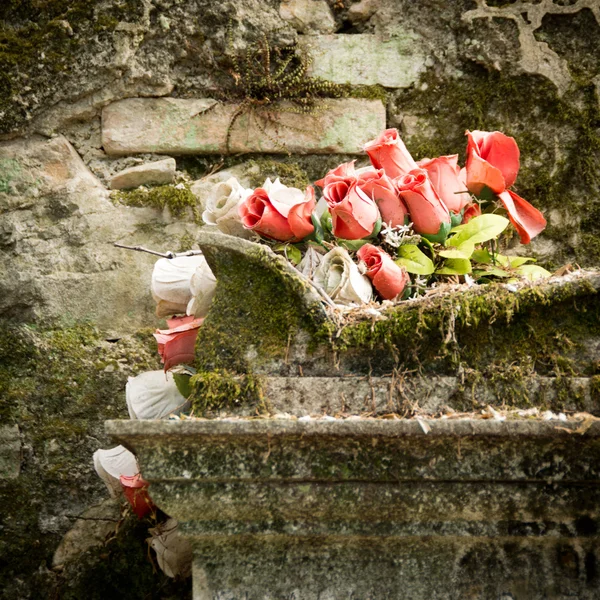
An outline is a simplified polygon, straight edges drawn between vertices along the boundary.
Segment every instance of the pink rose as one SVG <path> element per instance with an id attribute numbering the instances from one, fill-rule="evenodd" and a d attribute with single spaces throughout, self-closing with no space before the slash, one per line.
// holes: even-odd
<path id="1" fill-rule="evenodd" d="M 357 176 L 357 172 L 354 166 L 355 160 L 353 160 L 346 163 L 343 163 L 334 169 L 330 170 L 323 179 L 317 181 L 314 183 L 323 189 L 328 184 L 340 180 L 344 180 L 347 178 L 353 178 Z"/>
<path id="2" fill-rule="evenodd" d="M 460 175 L 461 171 L 458 165 L 458 155 L 451 155 L 430 159 L 426 159 L 419 161 L 419 167 L 427 171 L 432 185 L 435 190 L 446 206 L 452 212 L 458 214 L 470 201 L 470 195 L 467 190 L 466 186 Z"/>
<path id="3" fill-rule="evenodd" d="M 376 246 L 370 244 L 366 244 L 358 250 L 357 254 L 358 258 L 364 262 L 367 268 L 366 274 L 371 280 L 374 286 L 382 298 L 387 299 L 392 299 L 402 293 L 410 279 L 406 271 L 395 263 L 391 257 L 385 252 Z"/>
<path id="4" fill-rule="evenodd" d="M 156 508 L 148 493 L 149 483 L 142 478 L 141 473 L 133 476 L 120 475 L 120 482 L 125 496 L 132 507 L 134 513 L 141 519 Z"/>
<path id="5" fill-rule="evenodd" d="M 253 193 L 239 206 L 239 212 L 244 227 L 272 239 L 284 242 L 296 242 L 302 240 L 314 231 L 311 215 L 315 207 L 315 195 L 313 186 L 308 186 L 304 194 L 298 189 L 285 187 L 278 179 L 274 182 L 266 181 L 264 187 L 255 189 Z"/>
<path id="6" fill-rule="evenodd" d="M 515 183 L 519 168 L 519 161 L 520 153 L 515 139 L 497 131 L 491 132 L 475 131 L 471 132 L 467 130 L 466 134 L 468 138 L 466 166 L 467 176 L 467 184 L 469 191 L 479 196 L 485 186 L 498 195 Z"/>
<path id="7" fill-rule="evenodd" d="M 177 319 L 170 319 L 168 322 L 170 328 L 166 330 L 158 330 L 153 334 L 158 344 L 158 349 L 161 359 L 164 364 L 164 370 L 167 371 L 173 366 L 184 363 L 192 363 L 195 358 L 195 343 L 199 328 L 204 319 L 195 319 L 191 316 Z"/>
<path id="8" fill-rule="evenodd" d="M 350 181 L 342 180 L 327 184 L 323 191 L 323 195 L 328 205 L 332 220 L 332 230 L 335 237 L 352 240 L 365 238 L 371 234 L 379 217 L 379 211 L 374 201 L 364 192 L 360 189 L 358 180 Z"/>
<path id="9" fill-rule="evenodd" d="M 510 220 L 519 234 L 521 243 L 526 244 L 530 243 L 531 239 L 543 231 L 546 225 L 546 221 L 542 213 L 528 202 L 510 190 L 507 190 L 498 195 L 507 212 Z"/>
<path id="10" fill-rule="evenodd" d="M 386 175 L 393 179 L 405 174 L 417 168 L 417 165 L 403 143 L 396 129 L 387 129 L 376 139 L 366 144 L 364 148 L 375 168 L 384 170 Z"/>
<path id="11" fill-rule="evenodd" d="M 434 189 L 425 170 L 417 168 L 405 175 L 396 179 L 395 183 L 401 197 L 408 207 L 414 230 L 418 233 L 427 236 L 433 241 L 439 242 L 444 240 L 450 230 L 451 224 L 450 214 L 447 208 Z"/>

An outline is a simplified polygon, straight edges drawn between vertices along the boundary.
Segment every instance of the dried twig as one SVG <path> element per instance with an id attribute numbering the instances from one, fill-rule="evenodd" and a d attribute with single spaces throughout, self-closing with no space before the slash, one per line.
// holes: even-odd
<path id="1" fill-rule="evenodd" d="M 171 251 L 167 251 L 166 253 L 162 253 L 157 251 L 145 248 L 141 246 L 130 246 L 122 244 L 115 242 L 113 246 L 120 248 L 147 253 L 164 258 L 171 259 L 179 257 L 189 256 L 193 256 L 202 255 L 202 250 L 190 250 L 183 252 L 179 253 L 175 253 Z"/>

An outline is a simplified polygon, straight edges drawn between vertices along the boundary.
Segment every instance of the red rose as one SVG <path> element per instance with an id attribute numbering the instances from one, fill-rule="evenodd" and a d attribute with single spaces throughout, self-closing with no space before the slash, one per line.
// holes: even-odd
<path id="1" fill-rule="evenodd" d="M 474 195 L 479 195 L 486 186 L 495 193 L 499 194 L 515 183 L 519 168 L 520 151 L 514 139 L 500 132 L 466 131 L 468 139 L 466 164 L 467 178 L 467 187 Z"/>
<path id="2" fill-rule="evenodd" d="M 332 217 L 332 230 L 335 237 L 351 240 L 365 238 L 371 234 L 379 217 L 379 211 L 374 201 L 364 192 L 360 189 L 358 180 L 350 181 L 343 180 L 330 183 L 325 186 L 323 193 Z"/>
<path id="3" fill-rule="evenodd" d="M 376 246 L 370 244 L 366 244 L 358 250 L 357 254 L 358 258 L 364 262 L 367 268 L 366 274 L 371 280 L 374 286 L 382 298 L 387 299 L 393 299 L 404 291 L 405 287 L 409 281 L 409 277 L 406 271 L 395 263 L 391 257 L 385 252 Z"/>
<path id="4" fill-rule="evenodd" d="M 417 168 L 417 165 L 403 143 L 396 129 L 386 129 L 379 137 L 365 145 L 364 149 L 367 153 L 374 167 L 378 169 L 383 169 L 388 177 L 393 179 L 405 174 Z"/>
<path id="5" fill-rule="evenodd" d="M 381 170 L 371 169 L 359 175 L 359 188 L 376 203 L 381 215 L 382 221 L 393 227 L 405 224 L 405 220 L 408 215 L 408 210 L 405 204 L 397 192 L 394 182 Z"/>
<path id="6" fill-rule="evenodd" d="M 463 215 L 462 223 L 465 224 L 469 222 L 473 218 L 482 214 L 481 209 L 479 204 L 475 202 L 466 206 Z"/>
<path id="7" fill-rule="evenodd" d="M 299 189 L 286 187 L 277 180 L 272 183 L 267 178 L 264 187 L 255 189 L 253 193 L 240 205 L 239 212 L 244 227 L 272 239 L 284 242 L 294 242 L 302 240 L 314 231 L 311 215 L 315 206 L 314 188 L 308 186 L 304 194 Z"/>
<path id="8" fill-rule="evenodd" d="M 470 195 L 467 190 L 466 186 L 460 175 L 460 169 L 458 166 L 458 155 L 451 155 L 430 159 L 426 159 L 419 161 L 419 167 L 427 171 L 432 185 L 435 190 L 448 209 L 452 212 L 458 214 L 470 201 Z"/>
<path id="9" fill-rule="evenodd" d="M 154 509 L 156 509 L 148 493 L 149 483 L 142 479 L 141 474 L 131 476 L 121 475 L 120 480 L 123 491 L 125 496 L 129 502 L 135 514 L 141 519 Z"/>
<path id="10" fill-rule="evenodd" d="M 527 244 L 546 227 L 546 221 L 542 213 L 528 202 L 513 192 L 507 189 L 515 183 L 519 168 L 519 150 L 515 140 L 499 132 L 466 131 L 468 138 L 466 169 L 467 173 L 467 187 L 472 193 L 479 195 L 486 187 L 499 196 L 500 200 L 507 211 L 510 220 L 517 230 L 522 243 Z"/>
<path id="11" fill-rule="evenodd" d="M 408 207 L 414 230 L 418 233 L 436 238 L 432 241 L 443 241 L 450 230 L 451 222 L 449 211 L 434 189 L 425 170 L 417 168 L 405 175 L 396 179 L 395 183 L 401 197 Z"/>
<path id="12" fill-rule="evenodd" d="M 165 371 L 176 365 L 184 363 L 193 363 L 195 356 L 195 343 L 199 328 L 204 319 L 193 319 L 193 317 L 178 319 L 172 319 L 168 321 L 170 329 L 166 330 L 158 330 L 153 334 L 158 344 L 158 349 Z"/>
<path id="13" fill-rule="evenodd" d="M 511 190 L 507 190 L 498 195 L 507 212 L 510 220 L 519 233 L 520 239 L 523 244 L 527 244 L 546 227 L 546 221 L 541 212 Z"/>

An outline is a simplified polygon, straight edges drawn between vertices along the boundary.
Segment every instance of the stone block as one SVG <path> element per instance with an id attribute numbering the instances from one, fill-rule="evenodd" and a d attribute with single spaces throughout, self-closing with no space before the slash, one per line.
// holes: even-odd
<path id="1" fill-rule="evenodd" d="M 17 425 L 5 426 L 0 427 L 0 479 L 13 479 L 18 477 L 20 473 L 21 461 L 21 442 L 19 429 Z"/>
<path id="2" fill-rule="evenodd" d="M 289 22 L 296 30 L 305 33 L 332 33 L 335 29 L 335 21 L 326 0 L 284 0 L 280 5 L 279 13 L 282 19 Z"/>
<path id="3" fill-rule="evenodd" d="M 376 84 L 392 88 L 406 88 L 417 82 L 421 73 L 425 70 L 426 55 L 419 46 L 419 36 L 407 30 L 403 34 L 386 39 L 382 39 L 372 34 L 307 35 L 301 38 L 301 44 L 306 50 L 313 61 L 310 70 L 310 75 L 337 83 L 348 83 L 354 85 L 372 85 Z"/>
<path id="4" fill-rule="evenodd" d="M 222 103 L 209 99 L 131 98 L 110 104 L 102 112 L 102 137 L 104 149 L 109 155 L 122 155 L 147 152 L 181 155 L 190 154 L 217 154 L 250 152 L 316 154 L 341 153 L 359 153 L 365 143 L 377 136 L 386 127 L 385 108 L 380 100 L 346 99 L 325 99 L 312 114 L 296 114 L 293 106 L 284 104 L 278 109 L 267 110 L 263 107 L 243 112 L 236 118 L 240 104 Z M 230 143 L 227 149 L 227 134 L 230 130 Z"/>
<path id="5" fill-rule="evenodd" d="M 115 174 L 110 181 L 110 189 L 128 189 L 135 188 L 141 185 L 154 184 L 167 184 L 172 182 L 175 176 L 176 162 L 172 157 L 167 159 L 139 165 L 125 169 Z"/>

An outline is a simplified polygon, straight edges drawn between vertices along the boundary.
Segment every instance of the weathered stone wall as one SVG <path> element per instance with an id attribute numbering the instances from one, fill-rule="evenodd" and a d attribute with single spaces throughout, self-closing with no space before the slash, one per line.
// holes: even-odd
<path id="1" fill-rule="evenodd" d="M 61 539 L 83 511 L 107 497 L 92 469 L 91 453 L 108 442 L 100 424 L 107 418 L 125 417 L 123 390 L 126 376 L 159 366 L 147 344 L 149 331 L 136 335 L 140 328 L 157 326 L 147 288 L 153 258 L 112 248 L 112 241 L 176 250 L 190 246 L 198 229 L 198 194 L 225 173 L 233 173 L 255 186 L 268 174 L 300 186 L 319 177 L 366 142 L 356 132 L 379 123 L 399 129 L 416 158 L 464 151 L 464 129 L 501 130 L 516 138 L 523 154 L 517 192 L 547 214 L 550 226 L 529 248 L 549 269 L 572 261 L 588 267 L 600 264 L 600 9 L 596 0 L 522 2 L 370 0 L 238 0 L 96 0 L 6 0 L 0 4 L 0 313 L 4 333 L 0 338 L 0 415 L 9 428 L 0 432 L 1 569 L 0 598 L 47 598 L 110 597 L 114 588 L 133 597 L 167 597 L 175 591 L 155 576 L 145 558 L 144 531 L 138 531 L 134 549 L 113 542 L 85 553 L 70 568 L 52 569 L 52 556 Z M 222 157 L 227 116 L 207 130 L 220 133 L 219 144 L 182 133 L 186 147 L 152 145 L 111 149 L 106 120 L 125 101 L 154 103 L 179 103 L 188 108 L 201 99 L 244 102 L 244 94 L 231 76 L 233 54 L 258 51 L 264 32 L 272 45 L 296 42 L 314 58 L 312 73 L 332 82 L 351 84 L 321 112 L 305 116 L 286 113 L 290 128 L 268 119 L 254 106 L 234 123 L 230 150 L 255 153 Z M 168 156 L 176 158 L 178 170 L 172 183 L 141 192 L 108 193 L 115 172 Z M 150 140 L 162 123 L 139 112 L 133 115 Z M 330 114 L 336 103 L 355 109 L 341 126 Z M 294 134 L 294 126 L 309 119 L 315 129 Z M 199 113 L 182 116 L 181 126 L 192 126 Z M 271 140 L 284 136 L 291 156 Z M 161 142 L 168 143 L 173 133 L 167 129 Z M 219 113 L 208 111 L 203 118 L 217 119 Z M 105 519 L 119 520 L 114 508 Z"/>

